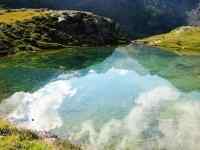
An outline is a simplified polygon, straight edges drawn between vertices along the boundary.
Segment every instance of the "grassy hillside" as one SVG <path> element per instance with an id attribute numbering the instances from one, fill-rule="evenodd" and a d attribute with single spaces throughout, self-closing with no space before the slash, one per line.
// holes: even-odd
<path id="1" fill-rule="evenodd" d="M 46 14 L 44 13 L 46 12 L 42 11 L 37 10 L 39 11 L 29 9 L 29 10 L 14 11 L 6 10 L 0 10 L 0 23 L 12 24 L 18 21 L 23 21 L 33 19 L 31 18 L 38 16 L 42 16 Z"/>
<path id="2" fill-rule="evenodd" d="M 0 0 L 0 6 L 1 4 L 5 7 L 10 8 L 39 8 L 62 9 L 67 9 L 84 10 L 93 12 L 104 16 L 111 17 L 122 25 L 123 29 L 135 38 L 148 36 L 149 35 L 167 32 L 175 27 L 187 24 L 187 14 L 190 10 L 195 8 L 199 2 L 199 0 Z"/>
<path id="3" fill-rule="evenodd" d="M 6 55 L 15 53 L 21 51 L 34 51 L 56 49 L 60 49 L 64 47 L 73 46 L 82 46 L 86 47 L 91 46 L 102 46 L 123 44 L 128 43 L 128 39 L 126 35 L 121 31 L 120 26 L 111 19 L 101 16 L 96 15 L 92 13 L 80 11 L 72 11 L 70 10 L 60 11 L 41 9 L 18 9 L 14 10 L 0 10 L 0 55 Z"/>
<path id="4" fill-rule="evenodd" d="M 178 54 L 193 55 L 200 55 L 200 27 L 185 26 L 176 29 L 168 33 L 163 34 L 154 36 L 151 37 L 138 40 L 135 42 L 141 42 L 151 46 L 162 48 L 167 50 L 170 51 L 174 52 Z"/>
<path id="5" fill-rule="evenodd" d="M 80 148 L 75 146 L 71 144 L 67 141 L 62 141 L 57 139 L 49 138 L 44 138 L 40 137 L 36 134 L 28 130 L 20 129 L 15 128 L 14 126 L 9 124 L 7 121 L 0 119 L 0 149 L 3 150 L 80 150 Z"/>

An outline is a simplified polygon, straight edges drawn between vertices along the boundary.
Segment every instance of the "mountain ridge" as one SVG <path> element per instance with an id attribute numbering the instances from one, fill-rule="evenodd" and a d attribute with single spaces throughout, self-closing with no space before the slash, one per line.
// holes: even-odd
<path id="1" fill-rule="evenodd" d="M 83 0 L 39 0 L 3 0 L 1 3 L 8 7 L 13 8 L 17 8 L 28 7 L 39 8 L 44 7 L 42 8 L 65 9 L 75 9 L 79 10 L 90 11 L 104 16 L 113 18 L 115 20 L 120 23 L 123 29 L 130 34 L 132 38 L 144 37 L 147 36 L 167 32 L 179 26 L 186 25 L 188 24 L 188 12 L 194 9 L 198 6 L 199 0 L 169 0 L 171 1 L 163 0 Z"/>

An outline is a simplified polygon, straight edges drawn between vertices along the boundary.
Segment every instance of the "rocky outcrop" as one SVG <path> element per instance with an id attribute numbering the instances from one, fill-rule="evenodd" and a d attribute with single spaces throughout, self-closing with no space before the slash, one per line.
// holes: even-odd
<path id="1" fill-rule="evenodd" d="M 108 18 L 96 15 L 92 13 L 79 11 L 72 11 L 68 10 L 64 11 L 55 11 L 47 10 L 45 15 L 33 17 L 31 20 L 22 21 L 11 24 L 0 23 L 0 53 L 14 53 L 18 51 L 33 51 L 45 49 L 55 49 L 64 47 L 69 46 L 101 46 L 118 44 L 127 43 L 128 41 L 126 37 L 121 31 L 119 25 L 112 20 Z"/>
<path id="2" fill-rule="evenodd" d="M 188 21 L 189 25 L 196 26 L 200 26 L 200 1 L 198 5 L 198 6 L 190 12 L 188 14 Z"/>
<path id="3" fill-rule="evenodd" d="M 122 28 L 128 32 L 133 38 L 138 38 L 145 37 L 161 33 L 164 33 L 179 26 L 186 25 L 187 23 L 187 14 L 190 10 L 195 8 L 198 4 L 200 0 L 0 0 L 0 5 L 10 8 L 41 8 L 64 9 L 74 9 L 91 11 L 100 15 L 107 16 L 113 18 L 121 24 Z"/>

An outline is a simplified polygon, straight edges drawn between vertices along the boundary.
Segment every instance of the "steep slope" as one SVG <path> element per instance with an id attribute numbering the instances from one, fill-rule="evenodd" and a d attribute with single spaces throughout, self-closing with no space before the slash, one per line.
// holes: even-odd
<path id="1" fill-rule="evenodd" d="M 45 49 L 55 49 L 64 47 L 69 46 L 103 46 L 121 44 L 127 43 L 128 41 L 125 35 L 121 31 L 119 25 L 112 20 L 104 17 L 98 16 L 92 13 L 79 11 L 66 11 L 36 10 L 32 10 L 23 10 L 1 11 L 0 18 L 0 53 L 14 53 L 18 51 L 33 51 Z"/>
<path id="2" fill-rule="evenodd" d="M 175 27 L 187 24 L 187 12 L 196 7 L 199 0 L 4 0 L 1 2 L 7 5 L 7 6 L 12 8 L 27 7 L 45 7 L 57 9 L 64 9 L 68 8 L 72 9 L 87 10 L 94 12 L 101 15 L 114 18 L 117 21 L 122 25 L 124 30 L 128 31 L 133 37 L 143 37 L 149 35 L 165 32 L 169 31 Z"/>
<path id="3" fill-rule="evenodd" d="M 200 26 L 200 3 L 197 5 L 199 6 L 189 12 L 188 15 L 188 23 L 191 25 L 196 26 Z"/>

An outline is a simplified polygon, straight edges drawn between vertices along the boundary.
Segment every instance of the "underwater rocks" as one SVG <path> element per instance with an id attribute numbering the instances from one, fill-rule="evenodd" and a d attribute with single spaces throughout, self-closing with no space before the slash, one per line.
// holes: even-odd
<path id="1" fill-rule="evenodd" d="M 128 43 L 128 40 L 124 33 L 120 29 L 119 25 L 112 20 L 108 18 L 96 15 L 92 13 L 88 12 L 67 10 L 62 11 L 44 10 L 34 10 L 37 11 L 44 11 L 43 15 L 33 16 L 32 19 L 27 20 L 17 21 L 11 24 L 4 23 L 0 23 L 0 53 L 3 52 L 14 53 L 18 51 L 35 51 L 45 49 L 56 49 L 69 46 L 101 46 L 123 44 Z M 21 10 L 11 10 L 14 11 L 23 11 Z"/>

